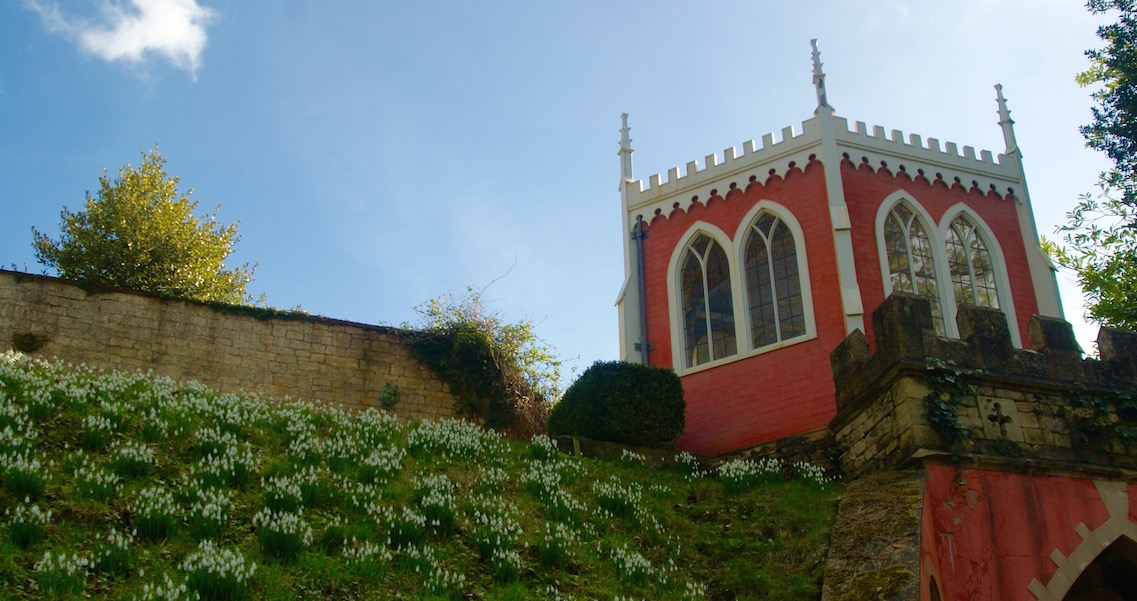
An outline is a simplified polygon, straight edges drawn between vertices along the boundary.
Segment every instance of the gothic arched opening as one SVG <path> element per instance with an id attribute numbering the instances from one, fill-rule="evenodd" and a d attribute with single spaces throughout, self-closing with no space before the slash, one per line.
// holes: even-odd
<path id="1" fill-rule="evenodd" d="M 1064 601 L 1124 601 L 1137 599 L 1137 543 L 1123 535 L 1108 547 L 1082 572 L 1064 597 Z"/>

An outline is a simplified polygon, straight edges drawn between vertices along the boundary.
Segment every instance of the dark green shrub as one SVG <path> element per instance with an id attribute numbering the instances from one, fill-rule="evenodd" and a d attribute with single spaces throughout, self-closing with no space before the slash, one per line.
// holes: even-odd
<path id="1" fill-rule="evenodd" d="M 685 404 L 680 378 L 670 369 L 617 361 L 607 362 L 596 361 L 572 384 L 550 414 L 548 421 L 549 435 L 570 435 L 628 444 L 659 447 L 673 441 L 682 433 L 685 422 Z"/>

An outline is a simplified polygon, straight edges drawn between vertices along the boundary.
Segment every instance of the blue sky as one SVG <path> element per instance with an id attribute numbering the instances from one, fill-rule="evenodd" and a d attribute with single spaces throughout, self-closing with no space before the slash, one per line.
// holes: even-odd
<path id="1" fill-rule="evenodd" d="M 1082 51 L 1098 46 L 1097 19 L 1072 0 L 990 0 L 768 3 L 639 1 L 335 2 L 199 0 L 15 1 L 0 5 L 0 263 L 39 272 L 31 247 L 31 226 L 57 236 L 61 206 L 79 209 L 104 167 L 112 173 L 156 144 L 204 213 L 220 203 L 219 221 L 240 223 L 241 238 L 231 263 L 259 263 L 250 290 L 273 306 L 366 323 L 414 322 L 414 306 L 434 296 L 492 282 L 485 297 L 509 318 L 535 320 L 540 334 L 581 370 L 594 360 L 616 358 L 618 338 L 614 301 L 623 279 L 617 146 L 620 113 L 629 112 L 636 177 L 642 179 L 806 120 L 814 108 L 809 39 L 819 38 L 830 103 L 842 117 L 998 152 L 1003 149 L 992 85 L 1002 82 L 1021 147 L 1040 232 L 1050 235 L 1081 193 L 1090 192 L 1108 161 L 1085 147 L 1076 127 L 1090 120 L 1090 91 L 1078 88 L 1073 76 L 1088 65 Z M 1097 329 L 1080 324 L 1082 298 L 1066 276 L 1061 287 L 1067 313 L 1088 350 Z"/>

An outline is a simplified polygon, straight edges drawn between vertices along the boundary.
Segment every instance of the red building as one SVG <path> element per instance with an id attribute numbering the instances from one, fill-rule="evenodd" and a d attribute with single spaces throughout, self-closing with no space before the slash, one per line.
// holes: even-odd
<path id="1" fill-rule="evenodd" d="M 794 127 L 744 144 L 741 155 L 732 148 L 697 162 L 649 178 L 647 185 L 633 177 L 627 114 L 620 144 L 626 282 L 618 298 L 621 358 L 673 368 L 682 378 L 687 404 L 686 429 L 678 444 L 683 449 L 711 456 L 825 428 L 837 413 L 828 355 L 850 332 L 860 329 L 873 340 L 868 316 L 894 290 L 911 292 L 930 300 L 938 333 L 958 337 L 955 315 L 961 303 L 993 307 L 1005 312 L 1015 347 L 1030 346 L 1025 332 L 1030 315 L 1062 316 L 1053 266 L 1041 251 L 1011 120 L 1000 86 L 996 86 L 998 113 L 1007 148 L 998 155 L 952 144 L 850 122 L 836 115 L 826 99 L 824 72 L 814 45 L 813 74 L 818 104 L 813 117 Z"/>

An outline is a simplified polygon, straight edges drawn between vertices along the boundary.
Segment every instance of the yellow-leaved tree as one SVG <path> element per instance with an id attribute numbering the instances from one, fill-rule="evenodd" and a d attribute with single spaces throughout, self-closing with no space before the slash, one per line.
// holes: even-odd
<path id="1" fill-rule="evenodd" d="M 136 168 L 128 164 L 119 170 L 117 178 L 112 181 L 104 169 L 97 194 L 93 197 L 88 191 L 84 210 L 73 212 L 64 206 L 61 212 L 61 234 L 58 241 L 33 228 L 33 245 L 37 259 L 63 277 L 102 287 L 115 287 L 144 291 L 165 296 L 236 305 L 251 303 L 252 299 L 246 290 L 255 268 L 248 265 L 227 268 L 225 262 L 239 238 L 236 225 L 217 224 L 216 215 L 195 216 L 197 202 L 190 199 L 191 190 L 182 195 L 177 189 L 179 178 L 169 176 L 164 169 L 166 161 L 156 148 L 142 154 L 142 163 Z"/>

